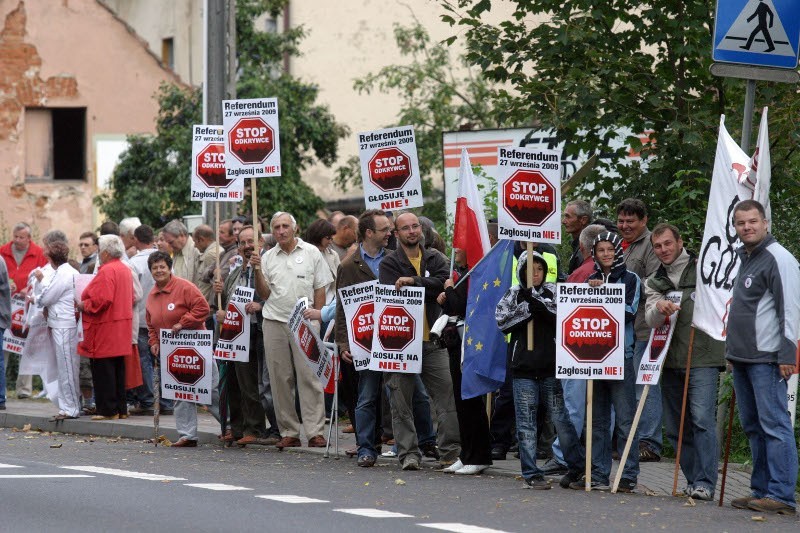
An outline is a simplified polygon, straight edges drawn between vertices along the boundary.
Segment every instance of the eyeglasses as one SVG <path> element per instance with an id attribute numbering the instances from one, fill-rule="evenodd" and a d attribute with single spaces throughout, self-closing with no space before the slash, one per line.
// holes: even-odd
<path id="1" fill-rule="evenodd" d="M 414 225 L 409 225 L 398 228 L 397 227 L 398 231 L 407 232 L 411 230 L 418 230 L 421 228 L 421 224 L 412 224 Z"/>

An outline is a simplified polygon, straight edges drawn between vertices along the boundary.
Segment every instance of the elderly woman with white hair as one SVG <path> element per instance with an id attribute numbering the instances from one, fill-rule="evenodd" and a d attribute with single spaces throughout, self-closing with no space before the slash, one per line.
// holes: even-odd
<path id="1" fill-rule="evenodd" d="M 134 297 L 131 271 L 120 259 L 126 253 L 120 237 L 113 235 L 104 235 L 99 238 L 98 258 L 101 265 L 95 277 L 85 289 L 77 306 L 83 315 L 84 340 L 77 345 L 79 354 L 90 359 L 97 411 L 97 415 L 92 420 L 108 420 L 128 417 L 125 388 L 125 357 L 131 355 L 131 338 Z"/>

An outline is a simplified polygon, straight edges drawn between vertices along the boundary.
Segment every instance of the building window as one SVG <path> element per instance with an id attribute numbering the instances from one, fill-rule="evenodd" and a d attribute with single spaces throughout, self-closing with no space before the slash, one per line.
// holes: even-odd
<path id="1" fill-rule="evenodd" d="M 30 181 L 45 180 L 86 180 L 86 108 L 25 108 L 25 127 L 26 179 Z"/>
<path id="2" fill-rule="evenodd" d="M 174 43 L 173 38 L 166 38 L 162 40 L 162 46 L 161 59 L 162 63 L 170 69 L 174 71 Z"/>

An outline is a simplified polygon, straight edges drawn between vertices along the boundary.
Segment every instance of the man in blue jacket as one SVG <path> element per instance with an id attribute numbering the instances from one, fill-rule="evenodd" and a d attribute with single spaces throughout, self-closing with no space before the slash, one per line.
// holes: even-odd
<path id="1" fill-rule="evenodd" d="M 741 263 L 734 287 L 728 316 L 726 358 L 732 363 L 735 392 L 742 426 L 749 439 L 752 456 L 751 496 L 732 500 L 733 507 L 763 512 L 795 515 L 796 506 L 794 494 L 798 475 L 797 447 L 787 407 L 787 382 L 794 370 L 800 318 L 800 272 L 797 260 L 769 234 L 764 207 L 757 201 L 745 200 L 735 206 L 733 216 L 737 235 L 744 245 L 736 250 Z"/>

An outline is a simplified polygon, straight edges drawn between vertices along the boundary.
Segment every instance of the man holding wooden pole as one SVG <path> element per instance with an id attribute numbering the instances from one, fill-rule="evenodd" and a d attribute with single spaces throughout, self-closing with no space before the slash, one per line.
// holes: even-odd
<path id="1" fill-rule="evenodd" d="M 679 464 L 688 482 L 683 494 L 692 498 L 709 501 L 713 499 L 717 479 L 716 428 L 715 419 L 718 375 L 724 367 L 724 343 L 715 340 L 700 330 L 692 330 L 697 259 L 685 250 L 678 228 L 669 224 L 659 224 L 652 231 L 650 238 L 655 253 L 661 263 L 658 270 L 645 281 L 646 308 L 645 316 L 648 327 L 658 328 L 664 325 L 666 318 L 679 311 L 662 373 L 661 387 L 666 435 L 674 449 L 680 449 Z M 680 306 L 667 299 L 667 293 L 681 290 L 682 296 Z"/>

